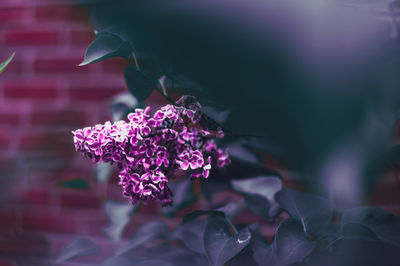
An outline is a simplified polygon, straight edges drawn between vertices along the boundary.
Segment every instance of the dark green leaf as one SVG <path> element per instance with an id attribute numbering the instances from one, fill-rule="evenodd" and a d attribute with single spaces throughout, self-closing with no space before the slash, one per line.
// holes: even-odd
<path id="1" fill-rule="evenodd" d="M 297 265 L 308 266 L 332 266 L 345 265 L 351 266 L 355 265 L 370 266 L 378 266 L 382 265 L 389 266 L 396 266 L 398 265 L 400 249 L 392 245 L 379 241 L 372 241 L 368 239 L 349 237 L 345 238 L 342 238 L 337 241 L 327 249 L 316 251 L 307 257 L 307 262 Z"/>
<path id="2" fill-rule="evenodd" d="M 275 257 L 272 250 L 272 247 L 267 245 L 267 243 L 263 236 L 256 230 L 252 228 L 251 227 L 250 231 L 252 235 L 252 238 L 250 242 L 250 246 L 253 252 L 253 258 L 256 263 L 261 266 L 265 265 L 268 261 L 268 265 L 271 266 L 275 265 Z"/>
<path id="3" fill-rule="evenodd" d="M 218 110 L 213 107 L 209 106 L 205 106 L 201 108 L 201 111 L 206 115 L 211 118 L 219 124 L 222 125 L 228 117 L 231 112 L 231 110 L 218 111 Z"/>
<path id="4" fill-rule="evenodd" d="M 55 261 L 55 265 L 56 264 L 62 263 L 76 257 L 81 256 L 93 255 L 99 253 L 100 249 L 100 247 L 95 244 L 91 241 L 87 239 L 84 239 L 80 238 L 82 239 L 77 239 L 71 242 L 61 250 Z"/>
<path id="5" fill-rule="evenodd" d="M 206 254 L 204 247 L 203 235 L 206 224 L 206 220 L 190 220 L 190 221 L 183 223 L 175 229 L 175 231 L 171 234 L 171 238 L 180 240 L 186 247 L 194 252 L 202 254 Z"/>
<path id="6" fill-rule="evenodd" d="M 151 94 L 158 84 L 158 80 L 153 78 L 152 76 L 148 74 L 138 70 L 136 66 L 133 65 L 126 68 L 124 72 L 125 80 L 128 88 L 132 95 L 134 95 L 140 102 L 144 100 Z"/>
<path id="7" fill-rule="evenodd" d="M 138 205 L 134 205 L 127 203 L 122 203 L 107 201 L 104 205 L 105 212 L 110 221 L 110 224 L 104 228 L 104 232 L 114 241 L 118 241 L 126 226 L 129 222 L 131 216 L 136 209 Z"/>
<path id="8" fill-rule="evenodd" d="M 59 184 L 59 186 L 66 188 L 77 189 L 84 190 L 88 190 L 89 188 L 89 184 L 86 179 L 82 179 L 78 178 L 77 179 L 73 179 L 62 181 Z"/>
<path id="9" fill-rule="evenodd" d="M 260 164 L 256 164 L 247 162 L 243 160 L 232 157 L 231 159 L 232 163 L 225 167 L 212 170 L 212 174 L 213 178 L 209 178 L 206 182 L 201 182 L 202 189 L 202 193 L 207 200 L 211 200 L 214 194 L 220 191 L 227 189 L 232 188 L 232 186 L 230 182 L 234 179 L 239 179 L 237 180 L 246 179 L 249 177 L 260 176 L 269 176 L 280 177 L 279 173 L 270 169 L 266 169 L 265 167 Z"/>
<path id="10" fill-rule="evenodd" d="M 373 231 L 363 224 L 350 222 L 345 224 L 342 229 L 342 233 L 344 237 L 359 237 L 373 239 L 373 240 L 378 238 L 377 237 L 375 233 Z"/>
<path id="11" fill-rule="evenodd" d="M 3 73 L 3 72 L 7 66 L 11 61 L 14 57 L 15 55 L 15 51 L 9 58 L 4 61 L 5 62 L 0 63 L 0 74 Z"/>
<path id="12" fill-rule="evenodd" d="M 206 226 L 204 233 L 204 245 L 209 262 L 209 264 L 217 266 L 222 265 L 228 261 L 232 258 L 248 245 L 251 239 L 251 235 L 250 230 L 246 229 L 239 231 L 237 235 L 231 236 L 230 231 L 229 224 L 225 218 L 218 217 L 214 217 L 209 220 Z"/>
<path id="13" fill-rule="evenodd" d="M 194 252 L 202 254 L 206 254 L 204 248 L 203 235 L 206 223 L 206 220 L 196 219 L 200 216 L 206 215 L 223 218 L 227 217 L 231 217 L 235 216 L 240 208 L 239 204 L 231 202 L 215 210 L 205 211 L 197 211 L 190 213 L 185 216 L 181 225 L 177 227 L 175 231 L 171 235 L 172 239 L 177 239 L 181 240 L 186 247 Z"/>
<path id="14" fill-rule="evenodd" d="M 96 167 L 94 171 L 94 176 L 95 174 L 96 179 L 99 183 L 103 183 L 107 181 L 112 171 L 112 167 L 109 163 L 101 162 L 100 163 L 96 165 Z"/>
<path id="15" fill-rule="evenodd" d="M 261 160 L 249 149 L 246 146 L 244 141 L 239 141 L 229 145 L 229 155 L 238 159 L 246 162 L 252 164 L 260 164 Z"/>
<path id="16" fill-rule="evenodd" d="M 165 236 L 167 229 L 166 225 L 164 222 L 160 221 L 152 221 L 141 227 L 133 236 L 129 241 L 128 243 L 124 245 L 117 251 L 117 255 L 121 255 L 133 250 L 134 250 L 139 247 L 142 246 L 152 240 Z"/>
<path id="17" fill-rule="evenodd" d="M 311 253 L 316 243 L 308 241 L 305 234 L 302 223 L 297 219 L 292 218 L 288 218 L 281 223 L 278 227 L 272 247 L 274 254 L 276 257 L 277 265 L 283 266 L 302 261 L 303 259 Z"/>
<path id="18" fill-rule="evenodd" d="M 182 209 L 188 205 L 196 200 L 196 197 L 193 192 L 193 184 L 191 180 L 189 179 L 184 179 L 184 180 L 177 182 L 171 184 L 170 187 L 174 194 L 174 201 L 172 206 L 163 207 L 162 206 L 161 211 L 164 215 L 168 217 L 172 217 L 175 215 Z"/>
<path id="19" fill-rule="evenodd" d="M 128 57 L 132 51 L 132 49 L 129 43 L 123 40 L 118 36 L 114 34 L 107 32 L 99 32 L 96 37 L 96 38 L 88 47 L 85 53 L 84 61 L 78 66 L 83 66 L 91 63 L 98 62 L 104 60 L 108 58 L 117 57 Z"/>
<path id="20" fill-rule="evenodd" d="M 121 120 L 126 117 L 128 113 L 133 112 L 136 107 L 138 107 L 138 102 L 137 100 L 132 94 L 128 93 L 121 93 L 112 99 L 111 104 L 111 110 L 113 121 L 117 121 Z"/>
<path id="21" fill-rule="evenodd" d="M 296 218 L 300 220 L 304 230 L 307 233 L 318 235 L 324 235 L 331 221 L 333 210 L 330 201 L 322 197 L 317 196 L 301 192 L 288 188 L 284 188 L 279 192 L 275 196 L 277 202 L 289 213 L 291 217 Z"/>
<path id="22" fill-rule="evenodd" d="M 227 218 L 231 219 L 239 213 L 242 208 L 241 204 L 240 204 L 233 202 L 229 202 L 229 203 L 217 209 L 216 210 L 216 211 L 220 211 L 224 213 L 225 214 Z"/>
<path id="23" fill-rule="evenodd" d="M 260 176 L 261 177 L 256 177 L 239 180 L 232 180 L 231 184 L 235 190 L 242 193 L 259 195 L 263 197 L 270 202 L 274 202 L 274 197 L 276 193 L 282 189 L 282 183 L 280 178 L 272 176 L 268 177 Z"/>
<path id="24" fill-rule="evenodd" d="M 253 252 L 249 245 L 248 245 L 234 257 L 229 261 L 229 266 L 244 266 L 242 265 L 251 266 L 259 266 L 259 264 L 254 260 L 253 256 Z"/>
<path id="25" fill-rule="evenodd" d="M 245 195 L 245 200 L 249 209 L 256 214 L 266 219 L 270 219 L 274 217 L 280 212 L 280 207 L 276 203 L 274 199 L 275 194 L 282 189 L 282 184 L 281 180 L 277 177 L 256 177 L 240 180 L 232 180 L 231 183 L 233 188 L 237 191 Z"/>
<path id="26" fill-rule="evenodd" d="M 359 223 L 367 227 L 381 240 L 396 246 L 400 248 L 400 222 L 398 218 L 392 214 L 381 209 L 376 207 L 369 207 L 359 207 L 347 210 L 343 214 L 341 222 L 343 227 L 349 223 Z"/>
<path id="27" fill-rule="evenodd" d="M 256 214 L 265 219 L 269 219 L 274 218 L 269 215 L 270 208 L 270 204 L 268 200 L 267 200 L 263 197 L 259 195 L 253 194 L 248 194 L 244 196 L 247 207 L 250 211 Z"/>

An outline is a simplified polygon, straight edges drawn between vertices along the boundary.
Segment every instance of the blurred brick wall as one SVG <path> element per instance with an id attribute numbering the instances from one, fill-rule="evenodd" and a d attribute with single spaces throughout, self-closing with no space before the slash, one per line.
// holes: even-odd
<path id="1" fill-rule="evenodd" d="M 109 100 L 116 94 L 126 91 L 123 75 L 124 62 L 115 59 L 83 67 L 76 67 L 81 62 L 86 47 L 95 38 L 84 11 L 69 1 L 55 0 L 0 0 L 0 57 L 2 61 L 15 51 L 16 56 L 4 73 L 0 77 L 0 171 L 1 181 L 0 194 L 9 196 L 0 200 L 0 265 L 49 265 L 51 260 L 66 243 L 78 237 L 87 237 L 102 245 L 103 250 L 100 256 L 86 258 L 79 262 L 71 262 L 64 265 L 98 265 L 100 261 L 111 254 L 115 246 L 104 234 L 102 228 L 108 224 L 102 206 L 103 200 L 108 198 L 121 199 L 119 188 L 115 184 L 115 178 L 108 184 L 99 185 L 94 182 L 93 168 L 92 164 L 74 151 L 70 130 L 110 120 Z M 394 176 L 389 174 L 374 194 L 371 204 L 381 206 L 399 215 L 400 211 L 399 185 Z M 149 206 L 137 214 L 129 226 L 126 234 L 132 233 L 138 225 L 144 223 L 153 217 L 155 206 Z M 75 178 L 86 178 L 90 184 L 89 191 L 61 188 L 59 182 Z M 274 229 L 270 226 L 266 226 L 263 231 L 272 236 Z M 256 217 L 248 213 L 243 223 Z M 179 220 L 168 220 L 169 224 L 176 224 Z M 222 195 L 219 200 L 230 197 L 232 195 Z"/>
<path id="2" fill-rule="evenodd" d="M 105 121 L 110 119 L 109 101 L 114 95 L 126 91 L 123 73 L 124 61 L 113 60 L 84 67 L 77 66 L 82 60 L 85 49 L 94 38 L 94 34 L 83 9 L 73 5 L 71 1 L 49 0 L 0 0 L 0 60 L 6 59 L 12 52 L 16 52 L 15 58 L 0 78 L 0 175 L 2 180 L 0 190 L 3 196 L 0 202 L 0 265 L 48 265 L 51 258 L 69 241 L 78 237 L 87 237 L 103 246 L 103 252 L 97 259 L 89 258 L 84 264 L 72 263 L 64 265 L 94 265 L 112 252 L 113 243 L 107 239 L 102 230 L 107 223 L 102 206 L 102 201 L 113 195 L 105 185 L 95 185 L 92 164 L 74 151 L 71 130 Z M 90 184 L 89 191 L 61 188 L 59 182 L 75 178 L 86 178 Z M 114 198 L 118 199 L 120 193 L 116 193 Z M 9 196 L 4 203 L 4 194 Z"/>

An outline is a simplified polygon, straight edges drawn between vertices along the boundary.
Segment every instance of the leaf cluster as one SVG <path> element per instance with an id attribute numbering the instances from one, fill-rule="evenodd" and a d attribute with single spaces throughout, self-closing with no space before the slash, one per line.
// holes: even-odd
<path id="1" fill-rule="evenodd" d="M 369 252 L 364 254 L 368 259 L 360 258 L 364 265 L 377 265 L 382 252 L 387 255 L 383 260 L 390 264 L 400 251 L 400 222 L 397 217 L 381 209 L 374 207 L 359 207 L 346 210 L 337 218 L 328 199 L 283 187 L 278 177 L 270 176 L 260 176 L 241 180 L 232 180 L 232 187 L 244 197 L 244 205 L 232 203 L 214 210 L 199 210 L 185 215 L 180 225 L 171 231 L 167 230 L 167 225 L 161 221 L 152 221 L 142 227 L 125 243 L 121 244 L 115 255 L 104 262 L 103 266 L 120 265 L 208 265 L 212 266 L 233 265 L 269 265 L 273 266 L 296 265 L 352 265 L 360 260 L 359 252 Z M 246 208 L 267 220 L 279 221 L 278 216 L 285 211 L 290 217 L 278 222 L 272 244 L 261 233 L 259 225 L 251 224 L 237 229 L 232 220 Z M 80 240 L 77 245 L 71 243 L 61 251 L 57 261 L 63 261 L 79 255 L 87 255 L 89 250 L 94 250 L 93 243 Z M 131 208 L 107 205 L 110 219 L 117 224 L 122 210 L 124 217 L 132 212 Z"/>

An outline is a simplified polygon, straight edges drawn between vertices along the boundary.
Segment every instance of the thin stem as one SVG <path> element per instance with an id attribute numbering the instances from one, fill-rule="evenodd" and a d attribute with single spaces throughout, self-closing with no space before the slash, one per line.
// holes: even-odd
<path id="1" fill-rule="evenodd" d="M 164 75 L 159 79 L 159 83 L 161 87 L 162 91 L 165 96 L 168 96 L 168 94 L 164 84 L 165 79 L 165 75 Z"/>
<path id="2" fill-rule="evenodd" d="M 132 51 L 131 54 L 134 60 L 135 64 L 135 65 L 139 71 L 141 70 L 138 60 L 136 56 L 135 52 Z"/>
<path id="3" fill-rule="evenodd" d="M 238 233 L 237 229 L 236 228 L 233 224 L 229 218 L 226 219 L 228 223 L 232 229 L 235 235 Z"/>

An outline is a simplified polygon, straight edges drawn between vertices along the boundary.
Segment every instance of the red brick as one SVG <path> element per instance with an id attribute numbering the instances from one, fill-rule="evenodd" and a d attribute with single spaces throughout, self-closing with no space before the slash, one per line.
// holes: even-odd
<path id="1" fill-rule="evenodd" d="M 11 259 L 0 258 L 0 266 L 16 266 L 15 262 Z"/>
<path id="2" fill-rule="evenodd" d="M 9 208 L 5 209 L 0 209 L 0 227 L 1 229 L 5 229 L 6 228 L 7 230 L 14 229 L 18 229 L 20 221 L 20 219 L 18 213 L 15 209 Z"/>
<path id="3" fill-rule="evenodd" d="M 1 159 L 0 160 L 0 172 L 3 176 L 7 177 L 13 176 L 15 175 L 16 167 L 16 158 L 9 158 L 5 159 L 3 158 Z M 2 181 L 6 181 L 8 180 L 4 180 Z"/>
<path id="4" fill-rule="evenodd" d="M 36 257 L 36 259 L 41 256 L 48 256 L 49 250 L 48 246 L 48 242 L 44 236 L 38 233 L 28 232 L 14 232 L 11 234 L 6 234 L 0 238 L 0 255 L 4 255 L 9 258 L 18 258 L 19 263 L 17 265 L 42 265 L 44 266 L 49 264 L 38 263 L 31 261 L 32 257 Z M 29 261 L 30 263 L 24 264 Z"/>
<path id="5" fill-rule="evenodd" d="M 42 100 L 54 100 L 57 96 L 57 85 L 46 82 L 39 82 L 32 81 L 28 82 L 6 82 L 4 85 L 4 96 L 7 98 L 29 99 Z"/>
<path id="6" fill-rule="evenodd" d="M 31 116 L 31 121 L 33 126 L 41 125 L 54 126 L 62 126 L 81 127 L 88 124 L 88 118 L 85 112 L 69 110 L 64 110 L 58 111 L 51 110 L 47 111 L 38 111 L 34 112 Z M 0 124 L 1 122 L 1 115 L 0 117 Z"/>
<path id="7" fill-rule="evenodd" d="M 22 228 L 24 229 L 40 231 L 47 232 L 52 232 L 75 233 L 77 226 L 77 222 L 75 217 L 71 215 L 63 215 L 55 213 L 50 209 L 45 209 L 41 208 L 41 210 L 34 210 L 30 208 L 30 209 L 22 212 Z"/>
<path id="8" fill-rule="evenodd" d="M 102 203 L 101 199 L 97 196 L 86 192 L 78 193 L 79 192 L 74 193 L 70 193 L 64 192 L 61 196 L 61 206 L 63 207 L 79 209 L 97 209 L 101 207 Z"/>
<path id="9" fill-rule="evenodd" d="M 95 39 L 95 35 L 93 31 L 91 30 L 72 30 L 74 31 L 70 31 L 69 36 L 71 46 L 72 45 L 76 45 L 87 46 Z"/>
<path id="10" fill-rule="evenodd" d="M 4 23 L 7 22 L 17 22 L 22 20 L 28 18 L 29 14 L 29 10 L 27 8 L 19 7 L 2 7 L 4 8 L 0 8 L 0 22 Z"/>
<path id="11" fill-rule="evenodd" d="M 368 201 L 370 205 L 371 204 L 396 204 L 400 205 L 400 183 L 386 183 L 386 182 L 378 185 L 373 192 Z"/>
<path id="12" fill-rule="evenodd" d="M 23 202 L 33 204 L 47 204 L 49 201 L 49 194 L 47 190 L 41 189 L 29 189 L 31 190 L 26 190 L 20 191 L 20 194 L 19 199 Z"/>
<path id="13" fill-rule="evenodd" d="M 40 58 L 35 61 L 34 66 L 35 72 L 42 73 L 64 73 L 69 72 L 82 73 L 86 73 L 88 70 L 88 66 L 79 67 L 78 65 L 81 63 L 82 59 L 83 58 Z"/>
<path id="14" fill-rule="evenodd" d="M 19 60 L 19 53 L 18 55 L 16 54 L 12 61 L 8 64 L 6 69 L 3 75 L 7 75 L 9 73 L 19 74 L 23 73 L 23 69 L 24 65 L 29 64 L 29 62 Z M 2 61 L 7 59 L 10 55 L 12 50 L 11 49 L 10 54 L 6 54 L 2 53 L 3 55 L 1 58 Z"/>
<path id="15" fill-rule="evenodd" d="M 7 150 L 9 146 L 11 139 L 10 134 L 6 132 L 0 131 L 0 151 Z"/>
<path id="16" fill-rule="evenodd" d="M 55 165 L 49 168 L 41 167 L 37 163 L 30 166 L 27 175 L 28 182 L 31 184 L 46 184 L 49 186 L 55 187 L 59 185 L 60 182 L 73 179 L 80 178 L 84 178 L 93 177 L 93 172 L 90 164 L 84 169 L 76 169 L 72 164 L 72 160 L 67 162 L 63 165 Z M 79 158 L 85 162 L 85 159 L 80 154 L 76 153 L 72 154 Z M 55 162 L 59 163 L 60 159 L 53 156 Z M 91 163 L 88 159 L 86 162 Z"/>
<path id="17" fill-rule="evenodd" d="M 7 112 L 0 111 L 0 126 L 11 126 L 16 127 L 19 125 L 20 119 L 20 114 L 17 113 Z"/>
<path id="18" fill-rule="evenodd" d="M 114 73 L 118 74 L 123 75 L 125 67 L 129 66 L 129 62 L 125 59 L 121 58 L 110 58 L 112 59 L 108 59 L 101 62 L 103 70 L 103 73 Z"/>
<path id="19" fill-rule="evenodd" d="M 74 87 L 72 87 L 69 91 L 71 100 L 80 100 L 97 102 L 98 101 L 105 101 L 110 99 L 117 94 L 121 92 L 124 92 L 128 89 L 121 87 L 115 87 L 109 86 L 111 87 L 97 86 L 78 86 Z"/>
<path id="20" fill-rule="evenodd" d="M 73 5 L 62 4 L 60 5 L 50 5 L 46 6 L 46 5 L 37 6 L 35 11 L 36 11 L 35 15 L 38 20 L 58 20 L 71 22 L 72 21 L 77 21 L 88 22 L 88 16 L 83 9 Z"/>
<path id="21" fill-rule="evenodd" d="M 7 31 L 4 36 L 5 44 L 12 46 L 19 45 L 55 45 L 58 43 L 58 39 L 59 35 L 57 31 L 50 31 L 38 29 L 13 29 Z"/>
<path id="22" fill-rule="evenodd" d="M 71 136 L 71 132 L 66 131 L 64 132 L 54 132 L 32 133 L 26 133 L 21 137 L 19 145 L 19 149 L 22 151 L 39 152 L 44 152 L 49 153 L 54 155 L 52 156 L 58 156 L 63 153 L 66 156 L 70 156 L 74 154 L 74 148 L 73 141 Z"/>

